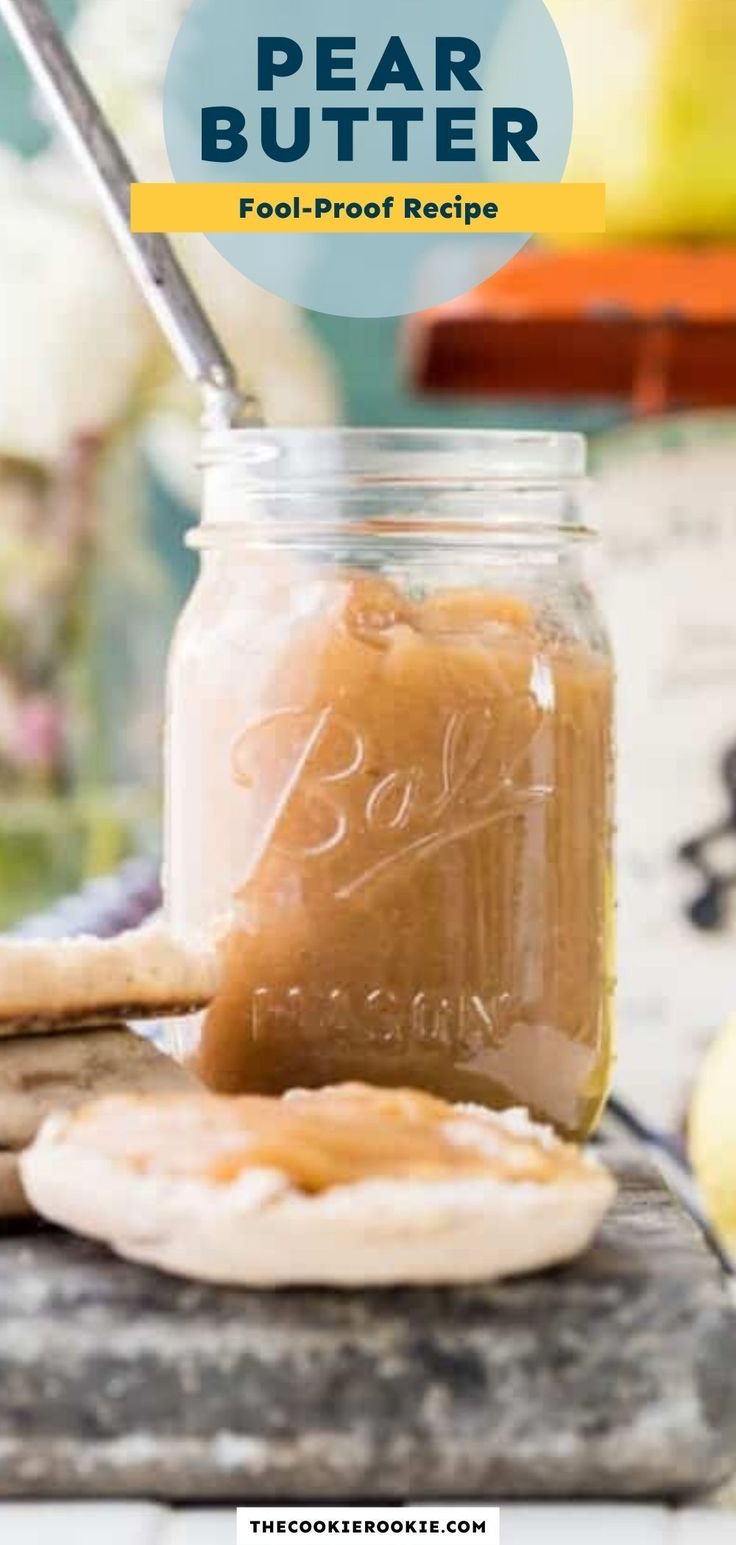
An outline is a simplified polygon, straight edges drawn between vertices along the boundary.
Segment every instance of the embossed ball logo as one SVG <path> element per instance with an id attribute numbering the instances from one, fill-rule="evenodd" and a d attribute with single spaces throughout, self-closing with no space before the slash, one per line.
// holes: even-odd
<path id="1" fill-rule="evenodd" d="M 231 751 L 233 779 L 257 798 L 266 835 L 262 850 L 298 865 L 331 855 L 334 872 L 334 899 L 341 904 L 378 888 L 383 882 L 402 880 L 450 846 L 495 823 L 509 819 L 552 795 L 550 782 L 529 783 L 527 763 L 546 718 L 533 693 L 513 694 L 493 708 L 483 701 L 455 710 L 437 727 L 435 767 L 394 766 L 374 774 L 370 747 L 359 729 L 334 707 L 277 710 L 247 727 Z"/>

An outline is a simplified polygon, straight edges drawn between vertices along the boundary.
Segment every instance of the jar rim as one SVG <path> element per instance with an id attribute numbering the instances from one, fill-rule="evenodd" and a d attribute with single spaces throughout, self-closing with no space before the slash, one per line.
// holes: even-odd
<path id="1" fill-rule="evenodd" d="M 391 427 L 319 427 L 311 428 L 238 428 L 210 431 L 203 439 L 202 467 L 232 470 L 258 488 L 284 488 L 285 483 L 312 488 L 344 480 L 365 486 L 424 485 L 471 488 L 511 485 L 517 488 L 562 487 L 584 481 L 587 468 L 587 446 L 583 434 L 565 431 Z"/>
<path id="2" fill-rule="evenodd" d="M 204 503 L 202 524 L 187 538 L 190 545 L 205 548 L 231 539 L 288 543 L 303 540 L 327 546 L 350 535 L 351 540 L 390 539 L 394 544 L 415 541 L 421 532 L 437 543 L 551 544 L 593 535 L 582 519 L 581 500 L 586 488 L 586 443 L 583 435 L 563 432 L 349 427 L 306 429 L 231 429 L 211 432 L 204 441 Z"/>

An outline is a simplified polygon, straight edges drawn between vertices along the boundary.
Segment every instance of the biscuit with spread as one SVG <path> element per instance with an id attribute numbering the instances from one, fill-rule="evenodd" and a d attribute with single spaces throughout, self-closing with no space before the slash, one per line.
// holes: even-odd
<path id="1" fill-rule="evenodd" d="M 480 1281 L 533 1271 L 571 1259 L 587 1246 L 615 1194 L 615 1182 L 601 1164 L 515 1110 L 500 1114 L 473 1106 L 451 1105 L 419 1092 L 348 1084 L 311 1092 L 295 1090 L 282 1097 L 223 1097 L 205 1093 L 143 1098 L 113 1097 L 49 1119 L 21 1160 L 24 1185 L 39 1212 L 52 1221 L 107 1243 L 122 1256 L 194 1279 L 253 1287 L 317 1284 L 345 1287 Z"/>

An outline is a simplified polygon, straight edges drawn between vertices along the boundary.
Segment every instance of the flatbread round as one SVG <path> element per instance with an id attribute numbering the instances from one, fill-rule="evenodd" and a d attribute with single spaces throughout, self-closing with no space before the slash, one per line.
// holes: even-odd
<path id="1" fill-rule="evenodd" d="M 71 1110 L 96 1098 L 124 1091 L 132 1093 L 159 1093 L 198 1088 L 197 1080 L 186 1069 L 156 1048 L 151 1042 L 123 1026 L 107 1026 L 91 1034 L 87 1031 L 0 1040 L 0 1149 L 19 1150 L 32 1141 L 44 1119 L 54 1110 Z"/>
<path id="2" fill-rule="evenodd" d="M 408 1091 L 378 1091 L 359 1085 L 292 1095 L 279 1100 L 202 1095 L 139 1100 L 113 1098 L 49 1120 L 21 1159 L 24 1184 L 37 1210 L 52 1221 L 109 1243 L 120 1255 L 195 1279 L 259 1287 L 304 1284 L 351 1286 L 477 1281 L 535 1270 L 570 1259 L 586 1247 L 615 1194 L 615 1182 L 602 1166 L 514 1111 L 500 1115 L 476 1107 L 451 1106 Z"/>
<path id="3" fill-rule="evenodd" d="M 218 953 L 213 945 L 175 938 L 162 926 L 148 926 L 108 939 L 85 936 L 51 940 L 0 939 L 0 1036 L 45 1033 L 58 1028 L 96 1027 L 113 1019 L 133 1019 L 185 1013 L 205 1007 L 215 995 L 219 981 Z"/>

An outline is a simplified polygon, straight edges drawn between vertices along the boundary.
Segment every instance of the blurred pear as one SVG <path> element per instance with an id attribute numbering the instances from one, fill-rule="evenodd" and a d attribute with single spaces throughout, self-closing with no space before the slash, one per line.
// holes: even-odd
<path id="1" fill-rule="evenodd" d="M 567 170 L 569 179 L 606 181 L 608 190 L 608 235 L 616 237 L 721 237 L 736 234 L 736 5 L 733 0 L 594 0 L 545 0 L 566 47 L 573 80 L 575 111 L 573 143 Z"/>
<path id="2" fill-rule="evenodd" d="M 688 1141 L 691 1160 L 710 1218 L 729 1252 L 736 1258 L 736 1017 L 728 1023 L 709 1048 L 700 1071 L 689 1113 Z"/>

